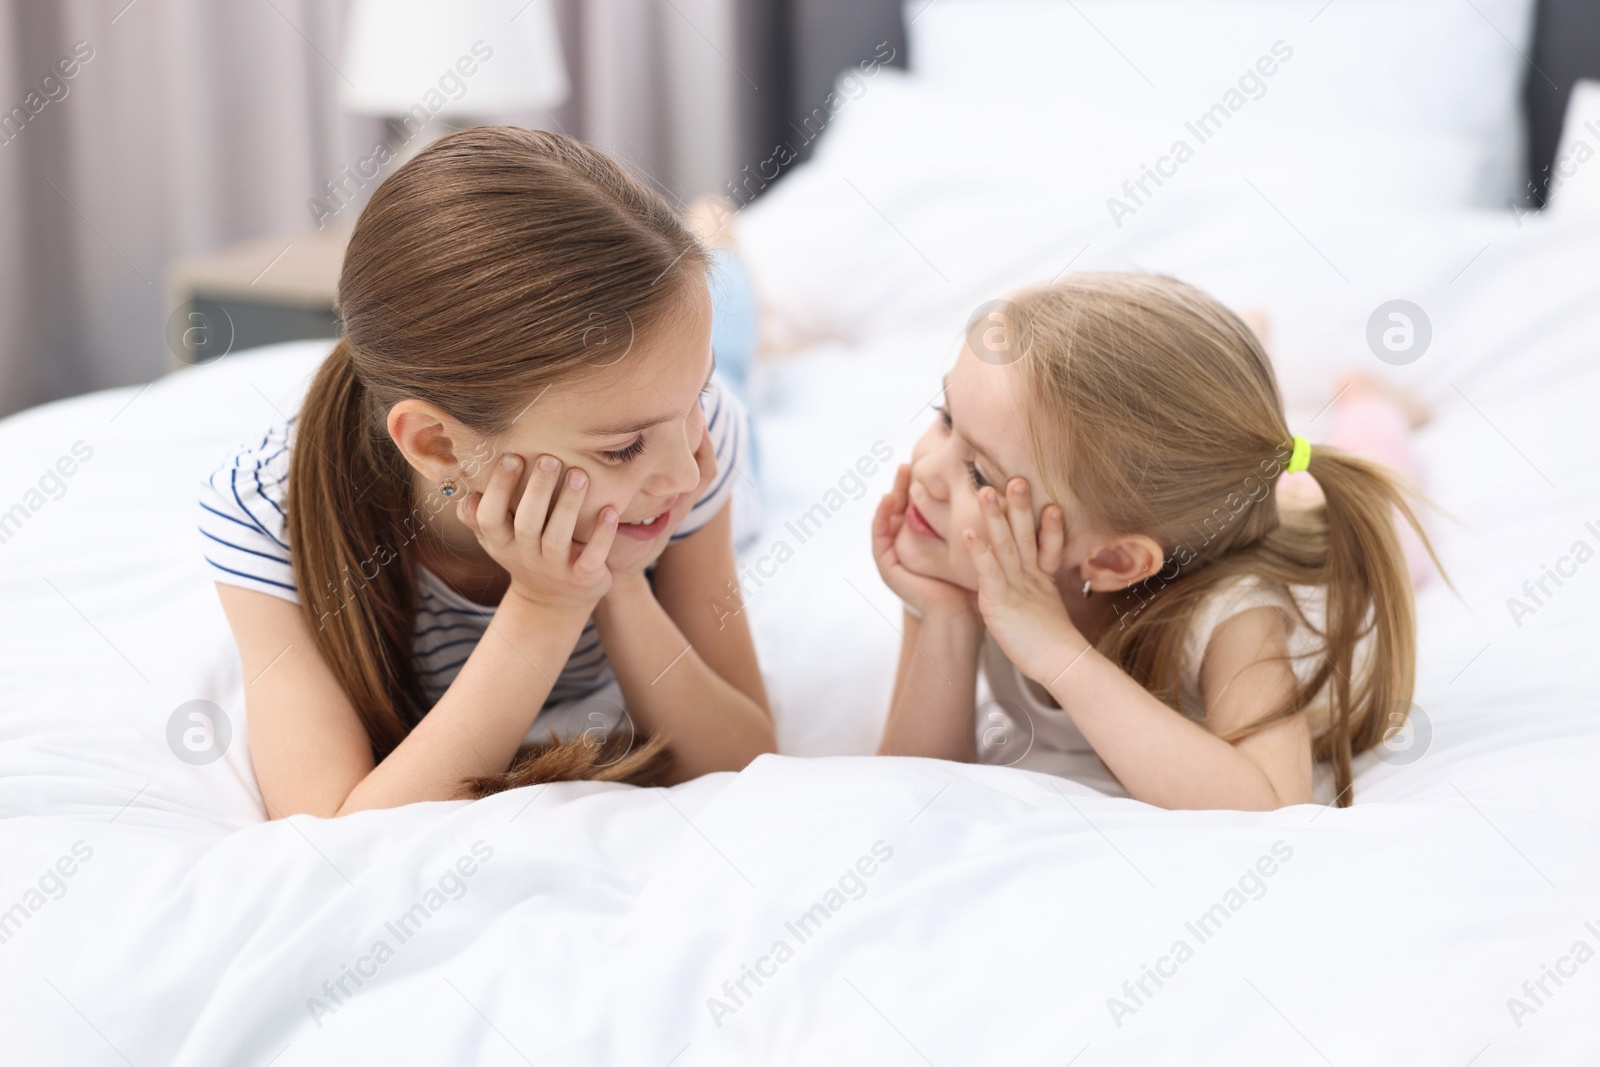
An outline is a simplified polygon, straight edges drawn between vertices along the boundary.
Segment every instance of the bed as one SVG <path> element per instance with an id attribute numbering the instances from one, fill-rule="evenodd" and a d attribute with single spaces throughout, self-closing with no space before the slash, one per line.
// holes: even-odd
<path id="1" fill-rule="evenodd" d="M 952 4 L 908 16 L 912 70 L 876 69 L 831 117 L 813 155 L 736 218 L 737 238 L 787 355 L 760 366 L 755 384 L 766 526 L 740 563 L 747 604 L 778 720 L 781 754 L 663 791 L 575 782 L 341 818 L 266 821 L 250 768 L 238 657 L 197 546 L 191 514 L 198 482 L 229 449 L 296 405 L 327 343 L 303 342 L 244 352 L 149 383 L 48 404 L 0 422 L 0 595 L 7 606 L 0 703 L 0 1045 L 14 1062 L 92 1064 L 559 1063 L 563 1064 L 972 1063 L 1575 1064 L 1600 1061 L 1600 777 L 1599 472 L 1591 437 L 1600 380 L 1600 221 L 1510 211 L 1499 196 L 1522 180 L 1489 129 L 1403 137 L 1332 116 L 1285 158 L 1219 142 L 1118 224 L 1104 204 L 1150 155 L 1165 119 L 1117 99 L 1025 113 L 939 73 L 939 48 L 982 44 Z M 1016 768 L 869 757 L 889 698 L 899 604 L 875 577 L 865 529 L 894 463 L 908 456 L 971 308 L 1009 288 L 1070 269 L 1162 269 L 1269 316 L 1292 425 L 1313 438 L 1338 373 L 1359 366 L 1414 391 L 1436 410 L 1421 438 L 1435 537 L 1458 592 L 1434 582 L 1420 596 L 1420 673 L 1409 731 L 1358 761 L 1354 806 L 1173 813 Z M 1375 310 L 1399 298 L 1423 310 L 1428 343 L 1384 361 L 1366 341 Z M 1080 0 L 1082 64 L 1113 41 L 1150 70 L 1102 5 Z M 1255 31 L 1217 52 L 1226 85 L 1276 38 Z M 1345 0 L 1284 15 L 1333 27 Z M 1483 3 L 1484 18 L 1516 16 L 1517 5 Z M 994 167 L 995 145 L 1027 165 Z M 1461 29 L 1459 48 L 1496 46 Z"/>

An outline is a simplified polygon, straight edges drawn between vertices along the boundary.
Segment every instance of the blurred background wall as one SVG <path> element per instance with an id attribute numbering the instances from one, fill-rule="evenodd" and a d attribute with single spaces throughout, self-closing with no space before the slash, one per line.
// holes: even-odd
<path id="1" fill-rule="evenodd" d="M 174 311 L 162 280 L 175 260 L 251 238 L 279 237 L 286 248 L 319 223 L 314 203 L 365 161 L 394 131 L 383 117 L 355 112 L 343 101 L 355 87 L 347 73 L 353 0 L 0 0 L 0 334 L 0 415 L 83 391 L 150 380 L 173 366 L 167 332 Z M 559 105 L 476 117 L 566 132 L 614 151 L 677 201 L 718 192 L 744 202 L 771 183 L 750 178 L 781 142 L 794 146 L 793 162 L 808 154 L 830 81 L 806 56 L 890 56 L 903 63 L 900 22 L 843 0 L 801 4 L 783 0 L 533 0 L 482 1 L 509 24 L 552 16 L 571 91 Z M 347 222 L 396 162 L 351 193 Z"/>

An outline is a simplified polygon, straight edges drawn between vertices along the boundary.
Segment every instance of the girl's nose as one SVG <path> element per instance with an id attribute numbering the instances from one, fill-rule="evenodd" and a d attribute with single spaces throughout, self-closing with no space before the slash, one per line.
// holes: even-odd
<path id="1" fill-rule="evenodd" d="M 700 481 L 700 470 L 696 454 L 706 433 L 703 420 L 695 419 L 684 435 L 682 446 L 674 447 L 669 465 L 663 473 L 666 481 L 666 490 L 662 495 L 668 496 L 693 490 Z M 705 446 L 709 450 L 711 446 L 708 441 Z"/>
<path id="2" fill-rule="evenodd" d="M 942 473 L 943 451 L 925 435 L 913 448 L 911 467 L 912 481 L 916 483 L 933 498 L 942 502 L 949 498 L 948 483 Z"/>

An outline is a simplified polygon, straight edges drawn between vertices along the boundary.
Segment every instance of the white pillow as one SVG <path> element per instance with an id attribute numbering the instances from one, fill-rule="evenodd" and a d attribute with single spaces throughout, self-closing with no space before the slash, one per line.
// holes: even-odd
<path id="1" fill-rule="evenodd" d="M 1404 154 L 1393 162 L 1436 177 L 1441 170 L 1429 154 L 1442 142 L 1454 142 L 1466 173 L 1441 185 L 1436 203 L 1501 207 L 1522 188 L 1524 138 L 1519 99 L 1532 30 L 1533 0 L 1114 0 L 907 0 L 908 58 L 912 72 L 1000 107 L 1031 109 L 1052 98 L 1087 99 L 1120 112 L 1166 120 L 1175 130 L 1227 101 L 1232 89 L 1243 104 L 1235 111 L 1310 131 L 1326 124 L 1345 131 L 1362 127 L 1383 133 Z M 1403 147 L 1407 138 L 1419 139 L 1409 152 Z"/>
<path id="2" fill-rule="evenodd" d="M 1466 149 L 1459 138 L 1435 135 L 1406 137 L 1347 124 L 1300 125 L 1242 112 L 1157 188 L 1144 174 L 1161 163 L 1178 130 L 1170 119 L 1125 112 L 1082 97 L 1053 97 L 1029 108 L 1003 106 L 956 86 L 930 84 L 920 76 L 884 68 L 834 114 L 811 157 L 740 214 L 736 233 L 762 299 L 767 327 L 791 347 L 821 340 L 859 341 L 877 332 L 929 327 L 957 331 L 977 302 L 1058 274 L 1080 249 L 1091 248 L 1079 270 L 1110 251 L 1161 237 L 1186 208 L 1206 214 L 1237 199 L 1267 199 L 1275 209 L 1304 224 L 1334 205 L 1430 205 L 1447 186 L 1453 199 L 1465 198 Z"/>
<path id="3" fill-rule="evenodd" d="M 1574 84 L 1567 107 L 1560 144 L 1551 168 L 1551 182 L 1547 200 L 1547 210 L 1552 217 L 1585 216 L 1600 215 L 1600 81 L 1585 79 Z"/>

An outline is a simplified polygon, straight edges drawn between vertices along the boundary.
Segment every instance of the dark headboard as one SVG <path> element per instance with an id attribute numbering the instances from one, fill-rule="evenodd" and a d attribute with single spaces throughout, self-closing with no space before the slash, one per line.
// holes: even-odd
<path id="1" fill-rule="evenodd" d="M 1534 43 L 1524 91 L 1524 109 L 1528 132 L 1530 196 L 1533 202 L 1542 206 L 1551 164 L 1558 148 L 1564 116 L 1573 83 L 1583 78 L 1600 78 L 1600 5 L 1593 0 L 1538 0 Z"/>
<path id="2" fill-rule="evenodd" d="M 905 66 L 907 48 L 901 0 L 781 0 L 780 14 L 764 23 L 765 53 L 772 62 L 772 81 L 784 87 L 782 104 L 768 109 L 756 121 L 769 132 L 756 140 L 767 144 L 788 140 L 799 149 L 799 159 L 809 154 L 810 145 L 796 143 L 794 131 L 822 102 L 839 71 L 872 57 L 883 41 L 895 49 L 894 66 Z M 1583 77 L 1600 78 L 1600 3 L 1595 0 L 1537 0 L 1534 42 L 1524 84 L 1524 112 L 1528 134 L 1528 186 L 1531 202 L 1542 206 L 1548 167 L 1553 161 L 1572 84 Z"/>
<path id="3" fill-rule="evenodd" d="M 840 71 L 872 57 L 885 41 L 894 51 L 889 65 L 903 68 L 906 64 L 906 32 L 899 0 L 790 0 L 789 38 L 791 103 L 788 119 L 799 125 L 827 95 Z M 806 145 L 801 158 L 809 153 L 810 145 Z"/>

